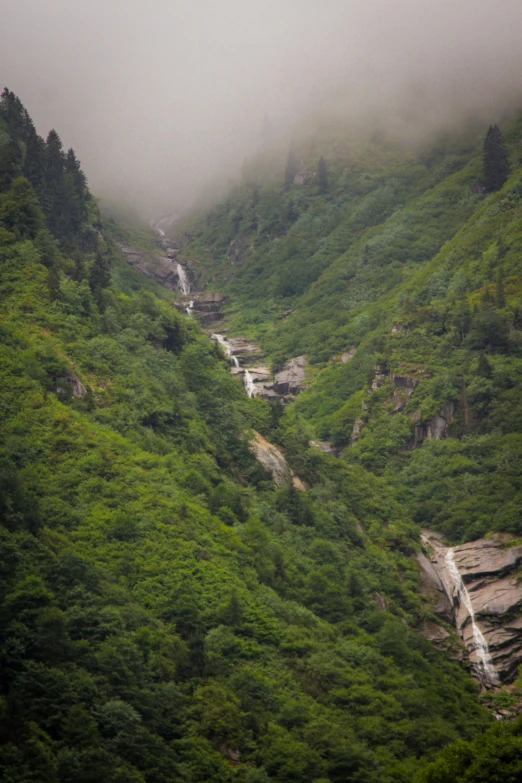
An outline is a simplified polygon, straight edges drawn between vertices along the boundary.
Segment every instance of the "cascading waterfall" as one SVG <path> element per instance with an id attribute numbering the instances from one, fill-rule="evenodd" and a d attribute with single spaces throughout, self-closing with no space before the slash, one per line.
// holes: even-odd
<path id="1" fill-rule="evenodd" d="M 214 333 L 210 336 L 216 340 L 223 348 L 228 358 L 232 357 L 231 349 L 225 337 L 220 334 Z"/>
<path id="2" fill-rule="evenodd" d="M 149 226 L 155 231 L 159 234 L 160 237 L 164 238 L 166 235 L 164 231 L 159 227 L 159 222 L 156 223 L 154 219 L 149 220 Z"/>
<path id="3" fill-rule="evenodd" d="M 244 383 L 247 394 L 250 398 L 255 396 L 255 384 L 249 371 L 245 368 L 244 377 Z"/>
<path id="4" fill-rule="evenodd" d="M 192 311 L 194 304 L 194 300 L 190 300 L 190 301 L 186 309 L 187 314 L 190 316 L 192 315 Z"/>
<path id="5" fill-rule="evenodd" d="M 477 624 L 475 618 L 475 614 L 472 605 L 471 599 L 454 559 L 454 551 L 451 547 L 447 552 L 445 558 L 447 569 L 453 583 L 457 600 L 463 603 L 469 614 L 472 626 L 473 642 L 473 649 L 476 651 L 485 681 L 491 684 L 497 684 L 498 678 L 489 651 L 488 645 L 484 636 Z"/>
<path id="6" fill-rule="evenodd" d="M 225 337 L 221 334 L 213 333 L 212 338 L 216 339 L 223 348 L 228 358 L 230 358 L 235 368 L 239 368 L 240 366 L 238 359 L 232 352 L 230 345 Z M 247 393 L 250 397 L 254 396 L 255 386 L 254 382 L 248 370 L 245 370 L 244 377 L 244 385 Z"/>
<path id="7" fill-rule="evenodd" d="M 223 348 L 227 357 L 231 359 L 235 367 L 239 369 L 239 363 L 237 357 L 232 354 L 232 350 L 227 340 L 224 336 L 220 334 L 214 333 L 211 338 L 215 338 Z"/>
<path id="8" fill-rule="evenodd" d="M 179 279 L 179 283 L 181 288 L 181 292 L 186 295 L 190 293 L 190 285 L 187 274 L 183 267 L 178 263 L 177 263 L 176 267 Z"/>

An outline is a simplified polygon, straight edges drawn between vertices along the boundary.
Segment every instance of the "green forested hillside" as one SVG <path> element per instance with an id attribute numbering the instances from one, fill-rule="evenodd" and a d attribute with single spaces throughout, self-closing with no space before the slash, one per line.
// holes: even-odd
<path id="1" fill-rule="evenodd" d="M 403 351 L 415 332 L 426 336 L 420 359 L 447 367 L 441 353 L 449 338 L 435 318 L 440 300 L 416 301 L 425 274 L 432 280 L 465 245 L 446 245 L 433 262 L 427 259 L 462 226 L 463 238 L 476 219 L 483 228 L 474 242 L 486 242 L 493 211 L 511 227 L 518 200 L 515 177 L 497 197 L 468 192 L 480 166 L 471 149 L 435 154 L 430 166 L 393 151 L 362 150 L 356 184 L 330 170 L 327 194 L 260 187 L 255 208 L 277 223 L 279 197 L 301 215 L 304 247 L 314 235 L 326 272 L 320 279 L 310 255 L 302 285 L 293 319 L 305 319 L 293 346 L 289 319 L 270 331 L 270 318 L 297 295 L 284 287 L 300 251 L 280 226 L 260 240 L 275 253 L 239 263 L 228 283 L 244 307 L 240 317 L 272 347 L 275 362 L 302 346 L 312 354 L 312 323 L 318 324 L 317 381 L 282 418 L 260 401 L 247 399 L 218 350 L 194 321 L 178 313 L 163 292 L 124 264 L 113 238 L 129 240 L 124 228 L 102 221 L 75 156 L 62 153 L 55 133 L 45 142 L 32 134 L 29 117 L 12 93 L 4 92 L 0 106 L 0 570 L 0 778 L 7 783 L 143 783 L 182 781 L 408 783 L 425 772 L 431 781 L 444 780 L 444 756 L 428 771 L 427 763 L 450 742 L 471 758 L 478 733 L 494 723 L 466 669 L 431 646 L 415 629 L 430 613 L 419 593 L 417 568 L 412 557 L 418 546 L 419 473 L 424 470 L 435 481 L 429 459 L 448 462 L 444 449 L 454 446 L 453 471 L 491 470 L 491 456 L 516 454 L 516 434 L 502 432 L 514 406 L 516 383 L 516 249 L 506 227 L 506 249 L 489 249 L 492 272 L 470 259 L 456 302 L 469 298 L 471 324 L 450 356 L 473 379 L 478 371 L 488 378 L 491 406 L 504 394 L 491 430 L 468 390 L 474 425 L 469 438 L 426 444 L 410 460 L 401 452 L 405 414 L 387 418 L 385 388 L 368 409 L 367 435 L 346 459 L 337 460 L 308 445 L 312 430 L 345 442 L 353 396 L 365 389 L 376 361 L 395 362 L 387 343 L 390 323 L 407 323 Z M 358 202 L 368 204 L 375 226 L 388 226 L 400 201 L 412 227 L 430 224 L 422 205 L 433 201 L 449 220 L 429 241 L 417 267 L 404 256 L 377 281 L 365 272 L 354 245 L 380 235 L 350 208 L 350 197 L 366 187 Z M 341 327 L 317 291 L 323 280 L 335 290 L 333 258 L 353 247 L 343 266 L 373 286 L 363 309 L 346 309 Z M 278 489 L 248 449 L 250 427 L 279 442 L 309 490 Z M 215 266 L 228 275 L 228 223 L 217 209 L 203 231 L 215 233 Z M 502 734 L 490 728 L 490 747 L 502 745 L 508 773 L 518 764 L 521 740 L 516 727 Z M 434 372 L 420 403 L 430 413 L 447 398 L 441 372 Z M 469 343 L 484 318 L 496 319 L 501 340 L 495 345 Z M 355 342 L 360 348 L 352 364 L 331 367 L 320 362 Z M 242 233 L 244 193 L 242 189 L 224 209 Z M 399 313 L 392 292 L 403 280 L 413 291 Z M 209 246 L 208 233 L 195 234 L 190 248 Z M 322 383 L 330 406 L 323 411 L 317 399 Z M 332 322 L 331 344 L 321 337 L 325 321 Z M 516 487 L 508 472 L 503 496 Z M 344 226 L 344 209 L 357 237 Z M 506 304 L 500 302 L 499 267 Z M 453 192 L 454 208 L 442 206 Z"/>
<path id="2" fill-rule="evenodd" d="M 500 160 L 506 166 L 496 192 L 487 187 L 483 133 L 440 142 L 413 152 L 383 141 L 332 143 L 324 130 L 301 148 L 299 164 L 311 177 L 303 184 L 284 185 L 282 171 L 263 181 L 259 162 L 224 203 L 193 223 L 184 250 L 206 282 L 232 294 L 230 326 L 259 340 L 277 368 L 289 356 L 308 354 L 314 380 L 298 399 L 290 415 L 299 415 L 310 424 L 310 433 L 343 449 L 343 460 L 387 477 L 414 519 L 446 533 L 455 542 L 473 539 L 493 530 L 522 533 L 520 472 L 522 376 L 521 317 L 522 170 L 520 166 L 521 118 L 505 125 Z M 453 411 L 446 441 L 425 440 L 422 448 L 412 450 L 417 426 L 425 431 L 435 415 L 449 405 Z M 328 162 L 328 188 L 320 187 L 314 174 L 321 152 Z M 402 399 L 393 384 L 394 375 L 415 387 L 410 397 Z M 354 358 L 345 365 L 338 361 L 340 353 L 357 348 Z M 369 394 L 370 385 L 378 373 L 380 388 Z M 351 435 L 356 421 L 361 433 L 355 443 Z"/>

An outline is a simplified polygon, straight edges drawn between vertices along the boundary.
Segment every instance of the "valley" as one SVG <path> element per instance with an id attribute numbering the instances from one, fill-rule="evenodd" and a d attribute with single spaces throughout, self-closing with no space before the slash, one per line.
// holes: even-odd
<path id="1" fill-rule="evenodd" d="M 257 160 L 222 200 L 208 210 L 142 225 L 101 213 L 72 151 L 64 153 L 56 131 L 40 140 L 19 98 L 5 90 L 0 106 L 3 189 L 0 195 L 0 516 L 1 707 L 0 772 L 5 781 L 144 783 L 288 783 L 411 783 L 485 780 L 470 770 L 496 767 L 516 776 L 521 756 L 522 640 L 520 633 L 521 296 L 520 116 L 503 128 L 511 173 L 496 191 L 481 190 L 483 132 L 447 139 L 415 152 L 381 139 L 343 143 L 343 129 L 302 142 L 300 168 L 313 173 L 291 179 Z M 319 189 L 319 160 L 328 180 Z"/>

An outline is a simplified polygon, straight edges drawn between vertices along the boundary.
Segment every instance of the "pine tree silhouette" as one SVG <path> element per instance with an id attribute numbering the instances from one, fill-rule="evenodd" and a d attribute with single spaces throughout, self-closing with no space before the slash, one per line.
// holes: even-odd
<path id="1" fill-rule="evenodd" d="M 320 193 L 324 193 L 328 188 L 328 171 L 326 161 L 322 155 L 318 163 L 317 174 L 317 178 L 318 188 Z"/>
<path id="2" fill-rule="evenodd" d="M 509 175 L 509 166 L 508 157 L 502 134 L 498 126 L 496 124 L 489 127 L 486 136 L 484 144 L 484 183 L 487 191 L 492 192 L 498 191 L 502 187 Z"/>
<path id="3" fill-rule="evenodd" d="M 294 179 L 300 168 L 301 163 L 299 158 L 292 145 L 289 150 L 286 163 L 284 183 L 285 189 L 288 189 L 293 183 Z"/>

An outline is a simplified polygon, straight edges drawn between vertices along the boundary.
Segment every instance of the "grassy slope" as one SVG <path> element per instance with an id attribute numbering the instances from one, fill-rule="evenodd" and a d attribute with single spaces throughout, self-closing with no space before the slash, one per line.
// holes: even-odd
<path id="1" fill-rule="evenodd" d="M 506 129 L 513 174 L 500 193 L 487 195 L 476 191 L 482 174 L 481 138 L 449 142 L 414 156 L 378 143 L 324 148 L 330 164 L 330 187 L 322 196 L 313 183 L 284 192 L 279 182 L 269 181 L 257 189 L 249 183 L 241 186 L 222 204 L 194 226 L 185 252 L 199 261 L 202 277 L 232 294 L 230 325 L 259 339 L 276 365 L 291 355 L 309 354 L 315 379 L 294 406 L 318 435 L 346 447 L 344 457 L 380 474 L 386 473 L 417 520 L 445 531 L 456 541 L 476 537 L 496 528 L 521 533 L 519 478 L 521 381 L 522 365 L 519 348 L 520 266 L 522 173 L 519 167 L 520 118 Z M 366 394 L 377 362 L 391 372 L 424 376 L 402 413 L 390 415 L 392 389 L 388 382 L 375 396 Z M 416 420 L 425 424 L 450 400 L 457 406 L 451 432 L 457 439 L 426 443 L 412 454 L 408 449 Z M 357 446 L 348 446 L 354 421 L 361 415 L 365 423 Z M 331 361 L 337 354 L 357 346 L 356 357 L 346 365 Z M 315 152 L 306 162 L 312 169 L 322 148 L 316 139 Z M 447 479 L 443 488 L 432 477 L 442 475 Z M 296 311 L 279 321 L 277 317 L 287 309 Z"/>

